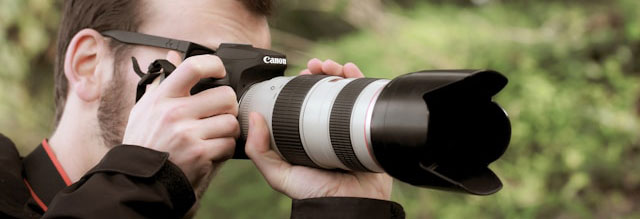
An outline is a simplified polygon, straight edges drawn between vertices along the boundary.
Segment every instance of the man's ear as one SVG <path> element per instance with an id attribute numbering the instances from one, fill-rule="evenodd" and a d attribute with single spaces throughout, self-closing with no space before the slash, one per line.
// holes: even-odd
<path id="1" fill-rule="evenodd" d="M 85 102 L 92 102 L 100 99 L 103 83 L 107 78 L 103 69 L 99 67 L 101 62 L 107 61 L 106 57 L 110 54 L 107 42 L 100 33 L 92 29 L 84 29 L 75 34 L 68 46 L 65 56 L 64 69 L 65 75 L 69 83 L 69 95 L 75 95 Z"/>

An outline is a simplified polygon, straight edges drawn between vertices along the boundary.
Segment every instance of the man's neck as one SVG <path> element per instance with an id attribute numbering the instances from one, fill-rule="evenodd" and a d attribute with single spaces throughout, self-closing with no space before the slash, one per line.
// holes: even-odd
<path id="1" fill-rule="evenodd" d="M 103 145 L 95 112 L 92 110 L 86 110 L 74 109 L 71 107 L 66 107 L 63 115 L 54 133 L 49 140 L 49 144 L 58 159 L 60 163 L 72 182 L 78 181 L 85 173 L 99 162 L 109 149 Z M 74 101 L 72 97 L 67 101 Z"/>

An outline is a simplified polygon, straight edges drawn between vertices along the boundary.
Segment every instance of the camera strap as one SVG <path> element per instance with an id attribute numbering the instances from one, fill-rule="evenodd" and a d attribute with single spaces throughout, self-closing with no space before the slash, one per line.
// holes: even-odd
<path id="1" fill-rule="evenodd" d="M 158 59 L 151 63 L 148 67 L 147 73 L 142 72 L 140 68 L 136 58 L 132 57 L 133 68 L 137 75 L 141 77 L 141 78 L 137 86 L 136 97 L 136 103 L 142 97 L 146 90 L 147 86 L 155 82 L 160 83 L 173 72 L 177 67 L 167 60 L 163 59 Z"/>

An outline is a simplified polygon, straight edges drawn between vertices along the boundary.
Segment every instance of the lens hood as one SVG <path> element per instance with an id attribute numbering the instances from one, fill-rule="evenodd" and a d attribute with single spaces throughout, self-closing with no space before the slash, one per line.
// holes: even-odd
<path id="1" fill-rule="evenodd" d="M 507 113 L 491 99 L 507 84 L 507 78 L 493 70 L 437 70 L 415 72 L 395 78 L 384 87 L 379 96 L 371 120 L 371 147 L 380 166 L 393 177 L 416 186 L 461 192 L 479 195 L 486 195 L 494 193 L 501 189 L 502 184 L 498 177 L 488 168 L 489 164 L 499 158 L 505 152 L 510 140 L 511 128 Z"/>

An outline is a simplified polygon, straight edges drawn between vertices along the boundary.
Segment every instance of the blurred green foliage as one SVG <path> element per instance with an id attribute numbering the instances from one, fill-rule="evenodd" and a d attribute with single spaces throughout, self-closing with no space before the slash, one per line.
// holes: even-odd
<path id="1" fill-rule="evenodd" d="M 287 53 L 293 63 L 289 75 L 298 72 L 310 57 L 357 63 L 368 77 L 390 78 L 402 74 L 423 69 L 488 68 L 501 71 L 511 82 L 495 99 L 509 112 L 513 128 L 511 145 L 503 157 L 490 166 L 503 179 L 504 189 L 495 195 L 480 197 L 416 188 L 398 181 L 394 185 L 393 199 L 403 205 L 409 218 L 640 218 L 640 119 L 640 2 L 636 0 L 592 1 L 497 1 L 493 0 L 425 1 L 398 0 L 376 1 L 335 0 L 311 2 L 283 0 L 272 20 L 274 47 Z M 0 28 L 5 30 L 0 36 L 0 123 L 0 131 L 11 137 L 28 152 L 40 139 L 49 135 L 52 112 L 51 63 L 55 54 L 51 50 L 57 22 L 57 3 L 48 1 L 0 1 Z M 287 218 L 291 200 L 269 188 L 250 162 L 232 160 L 218 173 L 203 201 L 197 218 Z"/>
<path id="2" fill-rule="evenodd" d="M 43 0 L 11 1 L 0 1 L 0 29 L 4 30 L 0 34 L 0 132 L 10 137 L 20 146 L 20 153 L 27 153 L 41 141 L 43 137 L 47 137 L 52 129 L 54 108 L 53 103 L 53 62 L 55 58 L 54 46 L 59 18 L 59 2 Z"/>

